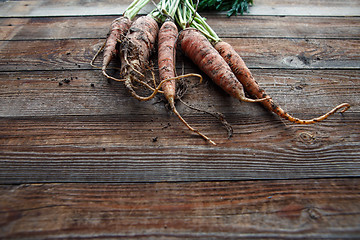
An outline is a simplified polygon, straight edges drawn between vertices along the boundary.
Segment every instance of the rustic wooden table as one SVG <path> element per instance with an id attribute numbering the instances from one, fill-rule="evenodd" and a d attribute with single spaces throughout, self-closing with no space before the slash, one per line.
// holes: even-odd
<path id="1" fill-rule="evenodd" d="M 158 98 L 149 102 L 139 102 L 131 97 L 120 82 L 107 82 L 98 69 L 91 68 L 89 61 L 104 40 L 111 21 L 125 10 L 130 1 L 41 1 L 0 1 L 0 239 L 77 239 L 160 238 L 164 239 L 267 238 L 322 238 L 347 239 L 360 237 L 360 0 L 338 1 L 294 1 L 256 0 L 248 15 L 228 18 L 223 15 L 205 14 L 210 25 L 241 54 L 260 85 L 285 109 L 297 117 L 312 118 L 343 102 L 348 102 L 353 106 L 344 114 L 337 113 L 321 123 L 310 125 L 298 125 L 289 123 L 268 112 L 259 104 L 241 103 L 228 96 L 208 79 L 200 85 L 193 84 L 183 99 L 194 106 L 212 111 L 222 112 L 234 129 L 234 136 L 228 140 L 224 128 L 216 119 L 178 104 L 179 110 L 189 122 L 212 138 L 218 145 L 214 148 L 186 129 Z M 178 71 L 201 73 L 186 57 L 178 56 Z"/>

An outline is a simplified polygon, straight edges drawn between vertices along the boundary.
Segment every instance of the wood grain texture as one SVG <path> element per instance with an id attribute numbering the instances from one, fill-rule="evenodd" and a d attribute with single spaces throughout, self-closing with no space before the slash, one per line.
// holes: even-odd
<path id="1" fill-rule="evenodd" d="M 318 38 L 345 39 L 359 39 L 360 33 L 360 22 L 359 17 L 305 17 L 282 16 L 277 17 L 271 16 L 234 16 L 230 18 L 222 15 L 205 14 L 209 24 L 220 37 L 234 38 L 255 37 L 262 38 L 266 37 L 271 38 L 305 38 L 309 39 Z M 99 16 L 75 17 L 59 17 L 55 18 L 51 17 L 33 18 L 0 18 L 0 37 L 4 40 L 26 40 L 55 39 L 64 39 L 95 38 L 104 39 L 111 23 L 117 16 Z"/>
<path id="2" fill-rule="evenodd" d="M 346 1 L 334 0 L 330 1 L 324 0 L 311 0 L 297 1 L 295 2 L 291 0 L 256 0 L 255 4 L 250 13 L 254 15 L 277 15 L 284 16 L 282 15 L 305 16 L 359 16 L 359 11 L 360 5 L 359 1 L 355 0 L 344 0 Z"/>
<path id="3" fill-rule="evenodd" d="M 111 21 L 123 11 L 130 1 L 59 0 L 21 1 L 0 1 L 0 239 L 281 239 L 360 239 L 360 210 L 360 96 L 360 40 L 359 1 L 295 0 L 256 0 L 250 15 L 227 18 L 222 14 L 206 13 L 210 25 L 243 56 L 256 79 L 275 101 L 294 116 L 302 118 L 316 117 L 340 103 L 348 102 L 353 106 L 343 115 L 337 113 L 321 123 L 306 126 L 290 124 L 268 112 L 258 104 L 241 103 L 231 98 L 206 78 L 201 85 L 197 79 L 187 79 L 188 89 L 183 99 L 194 106 L 210 111 L 222 112 L 234 129 L 234 136 L 228 140 L 225 129 L 216 119 L 178 104 L 178 109 L 189 123 L 209 136 L 219 144 L 215 147 L 209 146 L 203 139 L 187 130 L 167 109 L 160 97 L 148 102 L 139 102 L 131 98 L 121 83 L 106 80 L 97 69 L 90 67 L 89 62 L 104 40 Z M 199 72 L 198 68 L 182 55 L 178 55 L 177 72 Z M 113 76 L 119 73 L 115 70 L 108 70 Z"/>
<path id="4" fill-rule="evenodd" d="M 227 115 L 227 119 L 234 127 L 234 137 L 228 140 L 224 129 L 212 118 L 201 115 L 183 115 L 191 124 L 209 135 L 219 146 L 213 147 L 208 145 L 196 135 L 190 133 L 174 116 L 164 115 L 131 115 L 127 114 L 117 115 L 6 118 L 0 119 L 1 129 L 0 183 L 11 184 L 33 182 L 131 182 L 188 181 L 224 180 L 269 179 L 285 179 L 342 176 L 347 177 L 359 176 L 360 163 L 359 146 L 360 140 L 358 115 L 349 113 L 350 117 L 334 117 L 323 123 L 309 126 L 287 125 L 271 116 L 258 118 L 236 114 Z"/>
<path id="5" fill-rule="evenodd" d="M 306 39 L 321 38 L 342 39 L 351 38 L 358 39 L 360 30 L 360 21 L 358 17 L 309 17 L 307 16 L 297 17 L 285 15 L 286 16 L 233 16 L 229 18 L 225 16 L 209 15 L 205 15 L 208 23 L 220 37 L 244 38 L 249 37 L 285 38 L 302 38 Z"/>
<path id="6" fill-rule="evenodd" d="M 185 183 L 127 184 L 28 184 L 15 186 L 0 185 L 0 237 L 7 239 L 83 239 L 194 239 L 299 239 L 356 239 L 360 234 L 360 187 L 359 179 L 307 179 L 309 180 L 273 181 L 246 181 Z"/>
<path id="7" fill-rule="evenodd" d="M 114 15 L 121 14 L 131 2 L 130 0 L 116 1 L 110 0 L 96 1 L 66 0 L 60 1 L 48 0 L 36 1 L 20 0 L 18 1 L 10 1 L 0 2 L 0 15 L 9 17 L 30 16 L 34 17 L 45 16 L 77 16 L 100 15 Z M 336 1 L 320 0 L 312 1 L 314 0 L 299 1 L 285 0 L 257 0 L 254 5 L 250 10 L 250 15 L 270 15 L 274 16 L 281 15 L 306 16 L 359 16 L 359 10 L 360 6 L 359 1 L 355 0 Z M 142 13 L 147 13 L 153 9 L 153 5 L 149 3 Z"/>
<path id="8" fill-rule="evenodd" d="M 46 183 L 54 182 L 157 182 L 223 180 L 274 179 L 291 179 L 321 177 L 353 177 L 359 175 L 359 144 L 353 143 L 343 143 L 341 138 L 337 144 L 321 139 L 313 146 L 298 139 L 311 131 L 298 131 L 296 135 L 290 137 L 290 143 L 258 149 L 254 142 L 244 143 L 237 139 L 237 148 L 209 148 L 205 146 L 200 146 L 199 140 L 194 137 L 173 134 L 173 138 L 178 138 L 178 146 L 167 146 L 166 138 L 160 136 L 157 144 L 151 144 L 155 134 L 143 135 L 142 141 L 137 141 L 139 146 L 125 146 L 124 141 L 135 142 L 132 136 L 125 135 L 120 143 L 112 143 L 113 136 L 96 131 L 93 135 L 87 136 L 92 141 L 98 141 L 95 146 L 86 146 L 79 138 L 85 135 L 72 123 L 71 127 L 75 129 L 72 133 L 78 133 L 78 137 L 68 134 L 65 146 L 51 144 L 60 137 L 49 131 L 46 138 L 36 135 L 31 142 L 48 142 L 48 145 L 42 147 L 25 145 L 21 146 L 11 147 L 11 151 L 2 149 L 0 180 L 2 184 L 16 184 L 30 182 Z M 208 133 L 223 146 L 221 140 Z M 262 140 L 267 144 L 271 144 L 269 139 Z M 115 133 L 124 131 L 114 129 Z M 184 147 L 185 144 L 194 146 L 190 147 Z M 278 140 L 274 135 L 273 141 Z M 44 129 L 50 127 L 44 125 Z M 244 133 L 242 137 L 248 137 Z M 324 135 L 325 139 L 330 137 Z M 337 151 L 333 149 L 342 149 Z"/>
<path id="9" fill-rule="evenodd" d="M 32 17 L 53 16 L 76 16 L 99 15 L 115 15 L 122 14 L 126 9 L 132 1 L 130 0 L 115 1 L 111 0 L 100 1 L 64 0 L 62 1 L 52 0 L 32 1 L 24 0 L 18 1 L 8 1 L 0 3 L 0 15 L 8 17 L 19 17 L 28 16 Z M 144 9 L 139 12 L 143 14 L 147 13 L 153 9 L 153 4 L 148 4 Z"/>
<path id="10" fill-rule="evenodd" d="M 253 179 L 279 179 L 359 175 L 359 124 L 358 71 L 318 70 L 288 70 L 254 69 L 254 75 L 271 96 L 286 109 L 297 116 L 311 118 L 344 101 L 348 101 L 354 106 L 342 116 L 337 114 L 318 124 L 306 126 L 293 125 L 282 121 L 257 104 L 241 103 L 231 98 L 209 81 L 190 89 L 183 100 L 203 109 L 223 112 L 234 129 L 234 136 L 228 141 L 225 129 L 213 117 L 189 110 L 179 103 L 179 110 L 192 125 L 202 130 L 218 143 L 218 148 L 209 147 L 201 138 L 189 132 L 165 107 L 163 103 L 149 102 L 139 102 L 131 98 L 120 83 L 109 83 L 96 71 L 57 71 L 55 78 L 52 71 L 13 72 L 0 74 L 2 82 L 2 98 L 0 126 L 1 164 L 0 183 L 49 182 L 142 182 Z M 71 82 L 59 85 L 65 78 Z"/>
<path id="11" fill-rule="evenodd" d="M 120 114 L 151 115 L 155 113 L 162 114 L 167 113 L 163 103 L 154 104 L 163 97 L 160 93 L 157 99 L 147 102 L 140 102 L 132 98 L 125 88 L 122 83 L 112 81 L 108 82 L 101 74 L 99 70 L 66 70 L 62 71 L 38 71 L 0 72 L 1 93 L 0 116 L 5 117 L 38 116 L 85 115 L 109 115 Z M 276 102 L 289 112 L 301 117 L 314 117 L 343 102 L 348 102 L 354 106 L 344 115 L 345 117 L 352 112 L 358 114 L 360 110 L 360 100 L 358 96 L 360 89 L 359 70 L 290 70 L 268 69 L 252 69 L 254 77 Z M 210 80 L 206 78 L 203 84 L 198 84 L 198 79 L 190 78 L 185 81 L 190 85 L 184 97 L 185 101 L 203 109 L 222 112 L 226 114 L 241 114 L 250 118 L 267 117 L 272 114 L 267 113 L 259 104 L 241 103 L 226 94 Z M 197 113 L 179 104 L 181 112 L 190 113 Z M 200 72 L 195 69 L 187 69 L 187 72 Z"/>
<path id="12" fill-rule="evenodd" d="M 360 64 L 360 57 L 358 49 L 360 48 L 360 40 L 313 39 L 278 39 L 246 38 L 242 39 L 224 38 L 223 40 L 229 42 L 239 54 L 241 54 L 244 60 L 250 68 L 304 68 L 308 69 L 317 68 L 326 68 L 357 69 Z M 10 41 L 2 42 L 0 48 L 0 71 L 22 71 L 47 70 L 80 69 L 91 69 L 89 63 L 97 50 L 103 42 L 103 40 L 93 39 L 67 39 L 63 40 L 45 40 L 23 41 Z"/>
<path id="13" fill-rule="evenodd" d="M 131 98 L 121 83 L 107 82 L 98 71 L 89 66 L 90 59 L 102 43 L 107 27 L 99 34 L 94 26 L 99 26 L 93 22 L 86 27 L 91 31 L 79 31 L 76 39 L 70 34 L 86 23 L 86 18 L 63 18 L 4 18 L 2 25 L 14 28 L 4 34 L 11 40 L 1 42 L 0 73 L 2 103 L 0 107 L 1 125 L 2 174 L 1 183 L 50 182 L 122 181 L 130 182 L 189 181 L 248 179 L 280 179 L 343 176 L 358 176 L 359 118 L 359 39 L 346 36 L 341 39 L 343 32 L 336 31 L 308 39 L 303 36 L 310 20 L 292 16 L 292 22 L 301 26 L 300 31 L 282 28 L 285 38 L 265 35 L 260 38 L 250 31 L 249 36 L 241 39 L 239 34 L 223 40 L 230 42 L 244 58 L 259 83 L 285 109 L 300 118 L 312 118 L 343 102 L 349 102 L 353 107 L 343 116 L 337 114 L 322 123 L 309 126 L 299 126 L 286 123 L 266 111 L 257 104 L 239 103 L 225 94 L 209 81 L 197 86 L 192 81 L 184 100 L 206 110 L 222 112 L 235 129 L 235 136 L 227 141 L 225 131 L 217 121 L 211 117 L 190 110 L 180 105 L 179 110 L 189 122 L 209 135 L 220 145 L 216 148 L 211 148 L 201 139 L 187 131 L 181 123 L 167 111 L 163 104 L 154 100 L 147 103 L 141 103 Z M 258 25 L 251 25 L 254 29 L 268 19 L 272 19 L 268 26 L 284 25 L 284 18 L 274 17 L 254 18 Z M 179 55 L 178 70 L 184 65 L 186 72 L 200 72 L 187 58 Z M 356 18 L 344 18 L 339 26 L 350 23 L 353 34 L 359 32 Z M 330 25 L 340 18 L 313 18 L 318 20 L 318 27 L 325 24 L 330 32 Z M 230 21 L 221 16 L 212 15 L 213 22 Z M 236 26 L 242 18 L 236 18 L 229 31 L 236 32 Z M 110 18 L 105 17 L 100 26 L 107 25 Z M 339 36 L 329 39 L 328 34 Z M 324 23 L 328 19 L 332 23 Z M 26 35 L 31 37 L 22 39 Z"/>

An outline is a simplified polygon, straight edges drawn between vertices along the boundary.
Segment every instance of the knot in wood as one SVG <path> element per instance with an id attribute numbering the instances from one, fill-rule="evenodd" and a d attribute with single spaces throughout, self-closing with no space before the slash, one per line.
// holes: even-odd
<path id="1" fill-rule="evenodd" d="M 310 133 L 308 132 L 301 132 L 299 135 L 300 140 L 304 143 L 309 144 L 313 143 L 315 141 L 316 137 Z"/>

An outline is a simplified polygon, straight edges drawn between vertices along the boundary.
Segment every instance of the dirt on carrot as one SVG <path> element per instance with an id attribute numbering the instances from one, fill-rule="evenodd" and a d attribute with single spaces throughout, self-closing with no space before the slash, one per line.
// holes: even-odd
<path id="1" fill-rule="evenodd" d="M 121 75 L 120 77 L 131 94 L 135 98 L 142 101 L 148 100 L 148 97 L 142 97 L 137 94 L 134 89 L 134 84 L 139 83 L 154 91 L 154 88 L 147 83 L 146 70 L 150 69 L 149 60 L 150 55 L 155 52 L 155 45 L 157 36 L 159 29 L 158 24 L 151 16 L 142 16 L 134 21 L 121 45 Z"/>

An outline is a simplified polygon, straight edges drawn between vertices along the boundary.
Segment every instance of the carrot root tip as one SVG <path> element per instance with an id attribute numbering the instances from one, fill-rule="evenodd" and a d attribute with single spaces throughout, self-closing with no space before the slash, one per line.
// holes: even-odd
<path id="1" fill-rule="evenodd" d="M 215 146 L 217 144 L 208 137 L 200 132 L 199 130 L 195 129 L 188 124 L 184 118 L 183 120 L 183 118 L 177 110 L 174 104 L 174 101 L 169 100 L 171 101 L 169 102 L 173 112 L 186 127 L 191 131 L 198 134 L 200 136 L 211 144 Z"/>
<path id="2" fill-rule="evenodd" d="M 349 103 L 344 103 L 338 106 L 340 107 L 337 109 L 345 108 L 340 111 L 341 115 L 342 114 L 348 110 L 351 106 Z"/>

